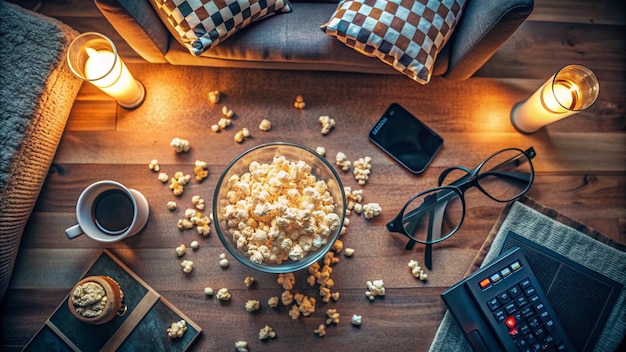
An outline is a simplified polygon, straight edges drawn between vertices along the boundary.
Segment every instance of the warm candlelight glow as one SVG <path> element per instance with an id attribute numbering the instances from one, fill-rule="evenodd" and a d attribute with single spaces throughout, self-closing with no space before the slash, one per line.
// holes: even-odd
<path id="1" fill-rule="evenodd" d="M 117 53 L 114 44 L 106 37 L 98 33 L 85 33 L 74 40 L 70 46 L 70 50 L 68 50 L 68 62 L 73 72 L 81 78 L 88 81 L 116 100 L 121 106 L 130 109 L 135 108 L 141 104 L 145 97 L 145 90 L 142 84 L 134 78 L 126 66 Z"/>
<path id="2" fill-rule="evenodd" d="M 544 126 L 586 109 L 594 103 L 599 93 L 599 84 L 593 72 L 584 66 L 571 65 L 563 68 L 552 77 L 527 100 L 515 105 L 511 113 L 511 120 L 513 124 L 520 132 L 527 133 L 535 132 Z"/>

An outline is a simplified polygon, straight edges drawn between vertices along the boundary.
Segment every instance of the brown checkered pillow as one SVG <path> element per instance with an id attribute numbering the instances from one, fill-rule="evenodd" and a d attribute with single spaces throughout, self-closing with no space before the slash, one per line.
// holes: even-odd
<path id="1" fill-rule="evenodd" d="M 336 37 L 350 47 L 368 56 L 374 56 L 423 85 L 429 82 L 437 55 L 450 36 L 459 19 L 465 0 L 345 0 L 339 3 L 337 9 L 328 22 L 320 27 L 326 34 Z"/>
<path id="2" fill-rule="evenodd" d="M 239 30 L 254 22 L 279 12 L 291 12 L 291 7 L 288 0 L 154 0 L 157 8 L 164 13 L 168 20 L 192 54 L 198 56 L 227 38 Z"/>

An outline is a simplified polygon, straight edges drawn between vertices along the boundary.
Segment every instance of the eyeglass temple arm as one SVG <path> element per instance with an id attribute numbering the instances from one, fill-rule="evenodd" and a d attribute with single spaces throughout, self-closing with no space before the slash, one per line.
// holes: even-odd
<path id="1" fill-rule="evenodd" d="M 444 180 L 451 171 L 456 170 L 461 170 L 466 172 L 468 174 L 450 183 L 456 186 L 464 182 L 474 174 L 478 168 L 482 167 L 482 163 L 478 167 L 471 170 L 461 166 L 457 166 L 449 168 L 445 170 L 440 175 L 438 181 L 438 185 L 441 186 Z M 504 167 L 510 166 L 513 164 L 517 164 L 521 155 L 519 155 L 503 162 L 493 167 L 491 170 L 487 170 L 487 173 L 492 170 Z M 536 153 L 534 147 L 530 147 L 523 152 L 529 160 L 535 157 Z M 521 179 L 527 182 L 527 180 Z M 504 176 L 508 176 L 503 174 L 502 174 Z"/>

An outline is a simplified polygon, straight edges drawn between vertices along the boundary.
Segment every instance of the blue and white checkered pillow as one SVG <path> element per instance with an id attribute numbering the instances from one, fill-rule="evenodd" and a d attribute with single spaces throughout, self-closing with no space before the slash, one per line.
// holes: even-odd
<path id="1" fill-rule="evenodd" d="M 241 29 L 256 21 L 280 12 L 291 12 L 291 7 L 288 0 L 154 0 L 158 9 L 164 13 L 184 43 L 193 55 L 198 56 L 227 38 Z"/>
<path id="2" fill-rule="evenodd" d="M 374 56 L 423 85 L 429 82 L 437 55 L 448 39 L 459 20 L 465 0 L 343 0 L 327 23 L 321 26 L 322 31 L 336 38 L 348 46 L 368 56 Z"/>

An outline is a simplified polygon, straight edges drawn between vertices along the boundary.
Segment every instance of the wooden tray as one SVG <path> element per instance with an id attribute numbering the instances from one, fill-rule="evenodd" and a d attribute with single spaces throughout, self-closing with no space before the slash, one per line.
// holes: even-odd
<path id="1" fill-rule="evenodd" d="M 109 251 L 105 250 L 82 277 L 97 275 L 108 275 L 119 283 L 124 293 L 124 302 L 128 307 L 126 314 L 102 325 L 91 325 L 81 322 L 70 314 L 67 303 L 68 295 L 33 338 L 29 342 L 23 351 L 116 351 L 186 351 L 200 335 L 202 331 L 200 327 L 192 321 L 142 280 Z M 187 322 L 187 331 L 181 338 L 173 339 L 168 337 L 166 330 L 172 323 L 182 319 Z"/>

